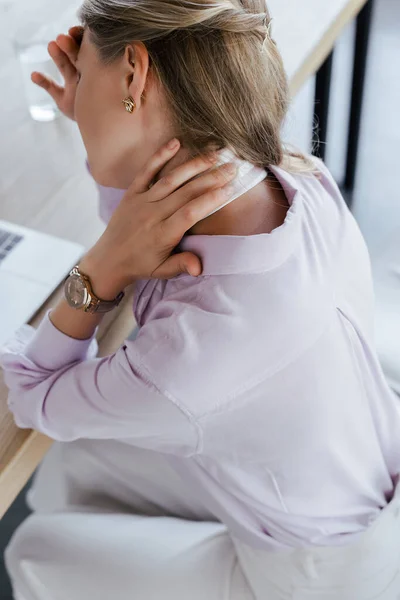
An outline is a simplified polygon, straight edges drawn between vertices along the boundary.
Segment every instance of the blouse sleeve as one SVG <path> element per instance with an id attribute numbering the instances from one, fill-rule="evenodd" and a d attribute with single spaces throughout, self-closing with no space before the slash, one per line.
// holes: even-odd
<path id="1" fill-rule="evenodd" d="M 154 335 L 151 322 L 141 329 L 140 339 L 126 341 L 114 354 L 101 358 L 96 358 L 97 344 L 95 337 L 85 340 L 76 340 L 59 331 L 51 322 L 48 311 L 37 330 L 28 325 L 24 325 L 10 343 L 0 350 L 0 363 L 4 370 L 4 380 L 9 389 L 9 406 L 19 427 L 35 429 L 58 441 L 70 441 L 81 438 L 120 439 L 148 449 L 188 456 L 195 453 L 198 446 L 198 433 L 196 423 L 187 410 L 154 383 L 152 376 L 143 363 L 141 358 L 148 344 L 153 345 Z M 169 360 L 166 354 L 163 360 Z"/>

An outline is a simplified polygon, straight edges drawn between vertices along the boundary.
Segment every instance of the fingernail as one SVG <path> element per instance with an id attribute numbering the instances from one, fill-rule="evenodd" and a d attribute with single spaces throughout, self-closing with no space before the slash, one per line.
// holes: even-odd
<path id="1" fill-rule="evenodd" d="M 223 188 L 224 190 L 225 195 L 230 196 L 234 189 L 234 186 L 232 185 L 228 185 Z"/>
<path id="2" fill-rule="evenodd" d="M 217 152 L 210 152 L 207 157 L 210 162 L 212 163 L 216 163 L 218 159 L 218 155 Z"/>
<path id="3" fill-rule="evenodd" d="M 177 138 L 173 138 L 167 145 L 168 150 L 169 149 L 173 149 L 179 145 L 179 140 Z"/>
<path id="4" fill-rule="evenodd" d="M 236 165 L 232 163 L 228 163 L 230 164 L 223 165 L 225 166 L 223 167 L 227 174 L 232 174 L 236 173 L 237 169 Z"/>

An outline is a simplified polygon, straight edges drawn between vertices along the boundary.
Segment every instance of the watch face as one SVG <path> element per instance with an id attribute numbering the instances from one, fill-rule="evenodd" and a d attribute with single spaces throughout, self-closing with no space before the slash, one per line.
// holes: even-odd
<path id="1" fill-rule="evenodd" d="M 84 283 L 79 276 L 71 275 L 67 280 L 65 284 L 65 296 L 68 303 L 71 307 L 76 308 L 80 308 L 86 305 L 88 298 L 88 293 L 86 287 Z"/>

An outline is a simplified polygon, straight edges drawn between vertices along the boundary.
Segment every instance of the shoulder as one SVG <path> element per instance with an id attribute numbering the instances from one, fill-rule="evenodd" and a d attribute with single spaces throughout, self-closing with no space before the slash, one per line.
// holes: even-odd
<path id="1" fill-rule="evenodd" d="M 309 155 L 308 157 L 315 166 L 316 170 L 312 173 L 302 176 L 301 174 L 297 176 L 297 180 L 308 189 L 316 189 L 323 198 L 328 194 L 333 199 L 340 202 L 341 204 L 345 205 L 343 197 L 333 175 L 323 160 L 315 156 Z"/>

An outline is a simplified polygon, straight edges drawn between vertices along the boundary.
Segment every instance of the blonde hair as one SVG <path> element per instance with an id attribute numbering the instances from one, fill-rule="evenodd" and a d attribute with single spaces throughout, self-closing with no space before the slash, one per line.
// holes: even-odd
<path id="1" fill-rule="evenodd" d="M 93 42 L 98 49 L 102 60 L 108 64 L 122 56 L 127 45 L 135 41 L 142 41 L 147 48 L 151 62 L 166 94 L 177 134 L 183 145 L 196 155 L 211 149 L 230 147 L 241 158 L 263 168 L 271 164 L 293 172 L 310 173 L 317 169 L 310 157 L 286 148 L 281 138 L 281 130 L 289 103 L 288 83 L 279 51 L 267 32 L 266 25 L 270 18 L 264 0 L 228 0 L 224 1 L 192 0 L 84 0 L 79 15 L 83 25 L 88 27 Z"/>

